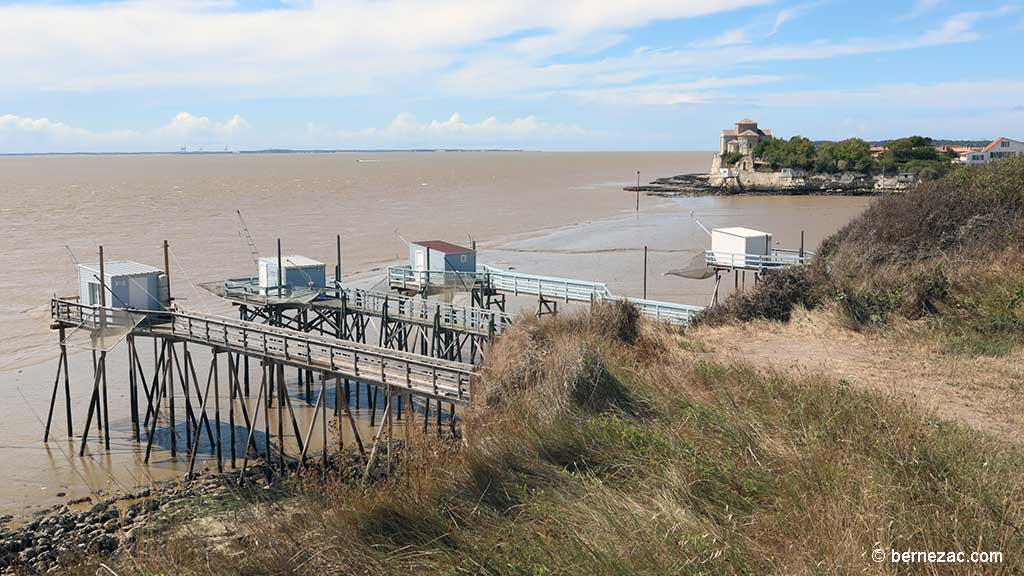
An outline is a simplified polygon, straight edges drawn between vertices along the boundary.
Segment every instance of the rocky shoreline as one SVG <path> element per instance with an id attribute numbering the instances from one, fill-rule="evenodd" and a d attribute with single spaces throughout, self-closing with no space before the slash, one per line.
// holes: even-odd
<path id="1" fill-rule="evenodd" d="M 893 184 L 880 187 L 872 177 L 846 179 L 821 176 L 806 176 L 787 185 L 766 184 L 762 185 L 741 185 L 739 179 L 731 180 L 726 184 L 714 184 L 709 174 L 684 174 L 670 177 L 659 178 L 645 185 L 624 187 L 624 191 L 635 192 L 640 191 L 649 196 L 668 197 L 700 196 L 759 195 L 840 195 L 855 196 L 878 195 L 905 191 L 909 186 Z"/>
<path id="2" fill-rule="evenodd" d="M 124 492 L 105 498 L 87 497 L 56 506 L 40 513 L 36 519 L 18 528 L 0 527 L 0 574 L 36 574 L 55 573 L 89 556 L 112 553 L 137 541 L 140 535 L 157 525 L 163 513 L 173 504 L 198 498 L 220 498 L 230 496 L 238 483 L 240 472 L 227 472 L 222 474 L 198 475 L 190 481 L 184 479 L 167 481 L 133 492 Z M 255 489 L 269 489 L 265 468 L 260 464 L 247 469 L 245 482 Z"/>

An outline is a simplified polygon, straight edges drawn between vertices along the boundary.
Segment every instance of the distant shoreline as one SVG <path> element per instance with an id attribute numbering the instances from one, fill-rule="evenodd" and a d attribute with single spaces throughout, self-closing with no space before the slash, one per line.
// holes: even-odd
<path id="1" fill-rule="evenodd" d="M 193 156 L 219 155 L 264 154 L 321 154 L 344 153 L 403 153 L 415 152 L 419 153 L 432 152 L 524 152 L 528 150 L 516 149 L 496 149 L 484 148 L 480 149 L 446 148 L 416 148 L 412 149 L 313 149 L 309 150 L 297 149 L 269 149 L 226 151 L 153 151 L 131 152 L 10 152 L 0 153 L 0 157 L 7 156 L 91 156 L 170 155 Z"/>
<path id="2" fill-rule="evenodd" d="M 691 173 L 657 179 L 647 184 L 638 186 L 627 186 L 622 189 L 629 192 L 644 192 L 647 196 L 666 197 L 675 197 L 756 195 L 769 196 L 773 195 L 786 196 L 814 195 L 857 196 L 872 196 L 904 191 L 907 187 L 883 187 L 867 186 L 865 182 L 854 181 L 846 183 L 831 180 L 819 181 L 822 175 L 809 175 L 814 181 L 790 186 L 764 185 L 748 186 L 726 185 L 715 185 L 710 182 L 711 175 L 704 173 Z"/>

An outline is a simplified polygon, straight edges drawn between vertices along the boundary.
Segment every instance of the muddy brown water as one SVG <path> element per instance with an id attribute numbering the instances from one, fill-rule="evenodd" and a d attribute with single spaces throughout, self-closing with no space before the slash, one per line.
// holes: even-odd
<path id="1" fill-rule="evenodd" d="M 645 180 L 708 169 L 710 153 L 379 153 L 0 157 L 0 377 L 0 513 L 23 517 L 40 508 L 99 491 L 111 491 L 181 475 L 188 463 L 169 454 L 167 431 L 156 437 L 152 463 L 143 465 L 139 447 L 130 441 L 126 350 L 117 347 L 109 357 L 111 429 L 111 451 L 92 449 L 81 459 L 67 437 L 60 396 L 54 418 L 54 441 L 42 444 L 43 426 L 57 364 L 57 335 L 48 329 L 50 297 L 75 294 L 77 275 L 73 258 L 93 263 L 101 243 L 109 260 L 128 259 L 162 267 L 161 243 L 165 238 L 171 244 L 171 284 L 177 303 L 187 310 L 232 314 L 232 308 L 196 286 L 202 282 L 254 274 L 254 266 L 235 213 L 240 208 L 261 254 L 270 254 L 279 236 L 286 251 L 334 264 L 334 234 L 342 234 L 344 278 L 372 287 L 385 266 L 405 258 L 404 238 L 414 240 L 438 238 L 461 243 L 478 240 L 479 262 L 522 271 L 607 282 L 614 293 L 637 297 L 643 295 L 643 247 L 649 246 L 647 294 L 650 298 L 705 305 L 714 282 L 661 276 L 666 270 L 682 267 L 709 243 L 700 226 L 747 226 L 772 232 L 781 246 L 796 247 L 802 229 L 809 249 L 865 208 L 869 199 L 849 197 L 714 197 L 669 199 L 641 197 L 641 212 L 634 213 L 635 195 L 620 188 L 635 181 L 637 169 Z M 70 361 L 75 433 L 80 435 L 91 387 L 91 357 L 86 351 L 73 351 Z M 303 434 L 311 411 L 294 385 L 292 390 Z M 139 339 L 144 365 L 152 369 L 152 343 Z M 357 413 L 364 438 L 370 435 L 365 406 Z M 536 302 L 518 298 L 512 307 L 531 310 Z M 197 371 L 209 360 L 195 349 Z"/>

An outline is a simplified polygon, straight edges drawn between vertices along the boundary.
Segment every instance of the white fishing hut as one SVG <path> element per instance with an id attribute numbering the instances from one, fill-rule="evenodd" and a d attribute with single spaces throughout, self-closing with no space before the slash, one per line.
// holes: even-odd
<path id="1" fill-rule="evenodd" d="M 106 306 L 116 308 L 131 308 L 139 310 L 165 310 L 169 305 L 169 298 L 167 278 L 163 270 L 132 261 L 105 261 L 103 283 L 106 287 Z M 100 268 L 99 264 L 80 264 L 78 268 L 80 284 L 79 302 L 88 306 L 97 306 L 101 304 L 101 295 Z"/>
<path id="2" fill-rule="evenodd" d="M 750 266 L 757 267 L 761 265 L 764 259 L 772 255 L 772 234 L 744 227 L 711 228 L 711 248 L 710 252 L 714 262 L 737 268 L 744 268 Z"/>

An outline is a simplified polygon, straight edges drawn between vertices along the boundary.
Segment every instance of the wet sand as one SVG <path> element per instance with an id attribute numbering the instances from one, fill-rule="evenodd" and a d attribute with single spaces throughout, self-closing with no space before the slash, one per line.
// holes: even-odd
<path id="1" fill-rule="evenodd" d="M 112 446 L 109 454 L 91 447 L 91 455 L 79 460 L 67 439 L 60 394 L 53 424 L 57 440 L 42 445 L 43 426 L 57 363 L 57 335 L 48 331 L 49 297 L 74 293 L 77 274 L 66 243 L 81 261 L 95 261 L 95 245 L 104 244 L 107 257 L 160 265 L 162 239 L 170 241 L 172 292 L 185 309 L 231 314 L 231 307 L 194 286 L 202 282 L 255 273 L 234 209 L 241 209 L 258 248 L 268 254 L 280 235 L 287 253 L 299 253 L 334 265 L 334 234 L 342 234 L 345 278 L 371 281 L 384 265 L 403 258 L 406 239 L 440 238 L 468 244 L 470 235 L 479 242 L 479 262 L 531 272 L 605 281 L 616 294 L 641 296 L 643 245 L 649 246 L 648 297 L 705 305 L 714 283 L 661 276 L 665 270 L 681 267 L 709 241 L 692 216 L 709 226 L 743 225 L 772 231 L 783 246 L 794 246 L 804 228 L 809 249 L 863 209 L 870 200 L 845 197 L 730 197 L 659 199 L 642 197 L 640 214 L 633 213 L 635 196 L 621 190 L 641 170 L 643 179 L 707 169 L 710 153 L 381 153 L 375 154 L 59 157 L 0 158 L 0 224 L 6 232 L 0 265 L 10 272 L 0 282 L 0 389 L 5 401 L 0 406 L 0 514 L 24 515 L 32 510 L 101 490 L 112 491 L 183 474 L 187 463 L 168 454 L 168 434 L 157 435 L 152 463 L 142 466 L 139 448 L 129 441 L 126 352 L 116 348 L 109 359 Z M 75 433 L 81 432 L 90 391 L 91 358 L 87 352 L 70 355 Z M 140 338 L 144 366 L 152 367 L 151 343 Z M 303 434 L 310 409 L 300 408 L 298 415 Z M 536 303 L 523 299 L 512 304 L 527 309 Z M 197 371 L 205 365 L 195 350 Z M 179 447 L 184 444 L 184 427 L 179 428 Z"/>

